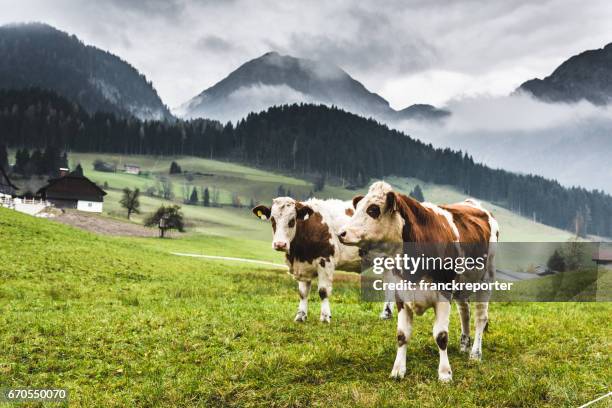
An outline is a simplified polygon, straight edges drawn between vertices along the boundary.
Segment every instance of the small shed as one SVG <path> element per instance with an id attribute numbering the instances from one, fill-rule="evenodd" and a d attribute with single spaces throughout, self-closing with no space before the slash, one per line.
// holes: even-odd
<path id="1" fill-rule="evenodd" d="M 612 270 L 612 247 L 605 247 L 598 250 L 593 257 L 593 261 L 599 266 L 607 269 Z"/>
<path id="2" fill-rule="evenodd" d="M 101 213 L 103 209 L 103 203 L 104 197 L 107 193 L 86 177 L 73 174 L 69 174 L 62 177 L 51 179 L 47 185 L 43 187 L 37 192 L 37 196 L 53 204 L 59 208 L 73 208 L 81 211 Z"/>
<path id="3" fill-rule="evenodd" d="M 140 167 L 136 165 L 130 164 L 126 164 L 125 163 L 124 168 L 125 173 L 130 174 L 140 175 Z"/>
<path id="4" fill-rule="evenodd" d="M 0 168 L 0 195 L 7 196 L 14 196 L 18 189 L 10 180 L 7 174 L 1 165 Z"/>

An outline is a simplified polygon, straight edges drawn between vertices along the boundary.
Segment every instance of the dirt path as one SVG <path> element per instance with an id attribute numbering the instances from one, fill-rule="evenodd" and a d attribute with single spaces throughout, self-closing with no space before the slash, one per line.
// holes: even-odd
<path id="1" fill-rule="evenodd" d="M 289 269 L 286 265 L 269 262 L 265 261 L 261 261 L 243 258 L 207 255 L 193 254 L 187 253 L 171 252 L 171 254 L 179 256 L 191 257 L 211 259 L 224 260 L 251 263 L 258 264 L 280 268 L 285 269 Z"/>
<path id="2" fill-rule="evenodd" d="M 157 230 L 149 228 L 136 224 L 125 221 L 118 220 L 98 215 L 74 211 L 69 210 L 59 216 L 49 219 L 81 229 L 103 235 L 120 236 L 152 237 L 157 235 Z"/>

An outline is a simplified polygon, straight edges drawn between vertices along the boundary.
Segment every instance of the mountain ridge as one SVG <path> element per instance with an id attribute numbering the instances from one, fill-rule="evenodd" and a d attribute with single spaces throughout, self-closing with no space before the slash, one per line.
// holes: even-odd
<path id="1" fill-rule="evenodd" d="M 52 90 L 79 104 L 91 113 L 98 111 L 110 112 L 123 116 L 135 116 L 141 119 L 171 119 L 172 115 L 159 96 L 149 80 L 128 62 L 109 52 L 84 43 L 76 37 L 47 24 L 41 23 L 15 23 L 0 26 L 0 53 L 3 57 L 0 61 L 0 89 L 21 89 L 33 87 Z"/>
<path id="2" fill-rule="evenodd" d="M 574 103 L 584 99 L 596 105 L 606 105 L 612 102 L 612 42 L 601 48 L 584 51 L 569 58 L 561 64 L 548 76 L 542 79 L 536 78 L 526 81 L 517 88 L 518 92 L 522 91 L 527 92 L 539 99 L 548 102 L 565 102 Z"/>
<path id="3" fill-rule="evenodd" d="M 203 91 L 182 105 L 177 111 L 182 117 L 209 117 L 223 121 L 236 120 L 251 112 L 256 112 L 264 110 L 271 106 L 303 102 L 308 103 L 320 103 L 330 106 L 337 106 L 348 111 L 364 116 L 388 120 L 409 119 L 434 120 L 440 119 L 451 113 L 428 105 L 414 105 L 398 111 L 391 108 L 388 101 L 376 93 L 370 91 L 360 82 L 336 65 L 320 61 L 284 55 L 271 51 L 244 63 L 217 83 Z M 242 108 L 235 108 L 238 101 L 242 104 Z"/>

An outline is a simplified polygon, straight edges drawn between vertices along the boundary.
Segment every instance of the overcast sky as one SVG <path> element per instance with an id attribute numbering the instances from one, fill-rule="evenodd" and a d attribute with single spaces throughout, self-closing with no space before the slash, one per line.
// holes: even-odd
<path id="1" fill-rule="evenodd" d="M 78 0 L 0 0 L 0 23 L 35 21 L 45 22 L 79 37 L 85 42 L 110 51 L 131 63 L 151 80 L 166 104 L 175 107 L 217 82 L 244 62 L 271 50 L 299 57 L 328 60 L 341 67 L 371 90 L 387 98 L 395 109 L 415 103 L 432 103 L 440 106 L 452 99 L 483 94 L 500 95 L 509 93 L 525 80 L 546 75 L 569 56 L 587 49 L 599 48 L 612 41 L 612 2 L 575 0 L 539 2 L 515 0 L 485 1 L 395 1 L 379 2 L 335 1 L 319 2 L 265 1 L 99 0 L 95 2 Z"/>

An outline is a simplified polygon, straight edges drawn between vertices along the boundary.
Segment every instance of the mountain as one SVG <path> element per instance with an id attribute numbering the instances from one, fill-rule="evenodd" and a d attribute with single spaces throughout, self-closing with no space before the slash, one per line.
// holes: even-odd
<path id="1" fill-rule="evenodd" d="M 149 81 L 132 66 L 113 54 L 82 43 L 76 36 L 65 33 L 45 24 L 32 23 L 0 26 L 0 89 L 18 89 L 34 87 L 52 90 L 82 106 L 90 113 L 101 111 L 111 112 L 123 116 L 135 116 L 141 119 L 168 119 L 172 116 Z"/>
<path id="2" fill-rule="evenodd" d="M 428 104 L 414 104 L 397 112 L 398 114 L 397 116 L 405 120 L 415 119 L 416 120 L 436 120 L 443 119 L 451 114 L 449 110 L 440 109 Z"/>
<path id="3" fill-rule="evenodd" d="M 612 101 L 612 42 L 603 48 L 583 52 L 570 58 L 564 62 L 549 76 L 543 79 L 532 79 L 522 84 L 517 90 L 528 92 L 542 100 L 550 102 L 577 102 L 584 99 L 596 105 L 606 105 Z"/>
<path id="4" fill-rule="evenodd" d="M 402 111 L 395 111 L 384 98 L 377 94 L 369 91 L 366 87 L 339 67 L 329 63 L 283 55 L 276 52 L 268 52 L 260 57 L 247 62 L 231 73 L 227 77 L 188 101 L 176 110 L 177 115 L 184 117 L 207 117 L 224 121 L 241 119 L 251 112 L 259 112 L 271 106 L 295 103 L 319 103 L 340 108 L 366 117 L 370 116 L 382 119 L 438 119 L 444 116 L 435 107 L 421 108 L 427 105 L 414 105 Z"/>

